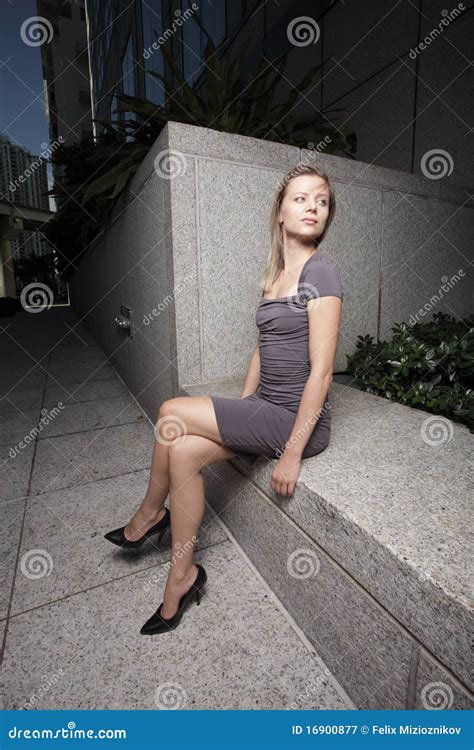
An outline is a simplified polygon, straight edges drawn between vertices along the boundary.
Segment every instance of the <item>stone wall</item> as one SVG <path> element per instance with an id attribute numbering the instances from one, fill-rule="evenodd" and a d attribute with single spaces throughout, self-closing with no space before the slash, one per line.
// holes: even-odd
<path id="1" fill-rule="evenodd" d="M 462 318 L 472 312 L 472 245 L 468 242 L 474 214 L 469 190 L 446 179 L 430 179 L 356 161 L 271 142 L 170 122 L 151 148 L 130 185 L 115 206 L 111 228 L 89 248 L 71 282 L 71 303 L 150 417 L 154 418 L 162 401 L 177 394 L 180 387 L 244 376 L 258 334 L 254 315 L 259 298 L 258 280 L 266 261 L 270 236 L 269 213 L 274 190 L 284 173 L 301 160 L 318 164 L 328 173 L 337 193 L 337 215 L 320 250 L 339 264 L 345 292 L 341 330 L 334 372 L 346 370 L 346 355 L 354 350 L 358 334 L 388 339 L 396 321 L 430 320 L 437 310 Z M 123 305 L 132 309 L 133 336 L 129 336 L 113 322 Z"/>

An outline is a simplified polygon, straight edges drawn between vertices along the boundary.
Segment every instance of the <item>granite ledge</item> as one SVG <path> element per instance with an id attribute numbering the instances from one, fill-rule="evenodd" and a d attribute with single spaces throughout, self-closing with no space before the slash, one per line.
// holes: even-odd
<path id="1" fill-rule="evenodd" d="M 466 427 L 453 422 L 454 440 L 437 453 L 420 439 L 420 426 L 427 417 L 427 413 L 333 382 L 329 398 L 333 414 L 331 443 L 321 455 L 304 460 L 296 491 L 292 498 L 281 498 L 270 489 L 271 474 L 275 462 L 262 457 L 251 463 L 235 458 L 230 461 L 275 503 L 405 626 L 410 632 L 469 688 L 472 676 L 469 661 L 469 634 L 472 629 L 473 606 L 469 585 L 468 539 L 469 519 L 467 476 L 460 477 L 459 466 L 468 464 L 473 439 Z M 241 380 L 219 381 L 180 388 L 183 395 L 217 395 L 238 399 L 242 386 Z"/>

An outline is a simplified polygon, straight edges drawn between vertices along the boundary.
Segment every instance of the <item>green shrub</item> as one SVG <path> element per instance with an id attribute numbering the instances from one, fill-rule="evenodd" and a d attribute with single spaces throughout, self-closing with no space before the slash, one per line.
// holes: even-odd
<path id="1" fill-rule="evenodd" d="M 347 372 L 362 382 L 361 389 L 369 393 L 387 398 L 397 402 L 449 418 L 465 424 L 474 433 L 474 316 L 458 320 L 440 312 L 435 314 L 432 321 L 409 326 L 405 323 L 397 324 L 392 328 L 394 335 L 391 341 L 374 342 L 372 335 L 358 336 L 355 353 L 347 356 Z"/>

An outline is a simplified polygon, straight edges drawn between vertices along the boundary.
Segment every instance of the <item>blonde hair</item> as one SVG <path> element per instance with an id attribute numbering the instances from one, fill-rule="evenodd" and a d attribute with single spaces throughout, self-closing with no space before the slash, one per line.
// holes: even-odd
<path id="1" fill-rule="evenodd" d="M 272 287 L 278 276 L 284 269 L 284 254 L 283 229 L 279 222 L 279 211 L 289 183 L 296 177 L 303 175 L 315 175 L 320 177 L 326 182 L 329 192 L 329 213 L 323 233 L 319 236 L 314 238 L 314 247 L 318 247 L 324 238 L 335 216 L 336 204 L 336 196 L 327 174 L 315 165 L 304 163 L 299 163 L 286 174 L 280 182 L 277 190 L 274 195 L 270 216 L 271 243 L 266 266 L 260 281 L 259 287 L 264 292 Z"/>

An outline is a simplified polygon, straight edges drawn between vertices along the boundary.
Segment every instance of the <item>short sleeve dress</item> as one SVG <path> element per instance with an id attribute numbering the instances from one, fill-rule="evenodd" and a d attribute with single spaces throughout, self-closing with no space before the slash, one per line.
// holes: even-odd
<path id="1" fill-rule="evenodd" d="M 344 296 L 340 273 L 334 261 L 317 250 L 304 264 L 298 282 L 298 295 L 271 299 L 261 298 L 256 313 L 256 324 L 259 330 L 260 384 L 256 393 L 242 399 L 211 396 L 222 443 L 244 460 L 255 460 L 260 454 L 275 459 L 282 454 L 292 431 L 305 385 L 310 374 L 309 341 L 309 326 L 306 306 L 309 299 L 335 295 L 342 300 Z M 330 429 L 330 412 L 326 394 L 322 412 L 304 448 L 302 459 L 313 456 L 324 450 L 329 443 Z"/>

